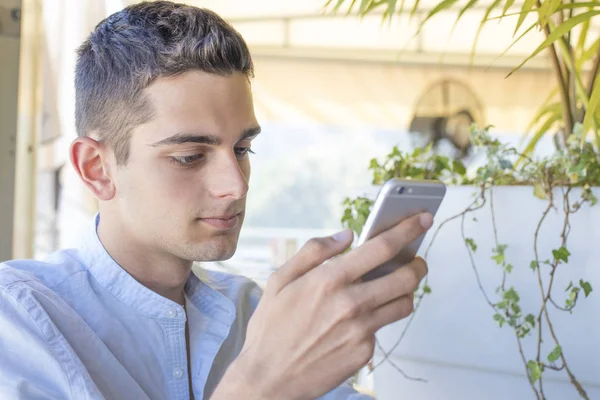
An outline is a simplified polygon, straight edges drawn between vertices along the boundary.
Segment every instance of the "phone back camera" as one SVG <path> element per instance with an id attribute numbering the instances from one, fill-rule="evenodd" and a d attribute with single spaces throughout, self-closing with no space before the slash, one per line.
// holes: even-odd
<path id="1" fill-rule="evenodd" d="M 403 194 L 405 190 L 405 187 L 403 186 L 401 186 L 397 188 L 397 193 L 399 194 Z"/>

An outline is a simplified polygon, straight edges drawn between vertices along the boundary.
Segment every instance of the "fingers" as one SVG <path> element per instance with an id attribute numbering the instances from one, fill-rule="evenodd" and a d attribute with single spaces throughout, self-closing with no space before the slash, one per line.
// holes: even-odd
<path id="1" fill-rule="evenodd" d="M 286 286 L 306 273 L 316 267 L 333 257 L 340 254 L 347 249 L 351 245 L 353 238 L 353 232 L 347 229 L 329 237 L 317 238 L 310 239 L 298 252 L 294 257 L 278 270 L 271 275 L 267 287 L 277 293 Z"/>
<path id="2" fill-rule="evenodd" d="M 400 252 L 401 250 L 427 231 L 431 227 L 433 220 L 432 214 L 425 213 L 412 216 L 390 229 L 378 235 L 352 251 L 343 255 L 336 260 L 336 267 L 344 268 L 344 274 L 348 283 L 357 281 L 362 276 L 369 271 L 390 260 Z"/>
<path id="3" fill-rule="evenodd" d="M 426 275 L 428 270 L 427 263 L 421 257 L 417 257 L 412 261 L 387 275 L 370 281 L 358 283 L 347 289 L 353 292 L 352 296 L 354 297 L 364 310 L 372 310 L 378 308 L 403 296 L 412 296 L 414 292 L 418 287 L 421 281 Z"/>
<path id="4" fill-rule="evenodd" d="M 364 325 L 368 332 L 374 333 L 383 327 L 389 324 L 400 320 L 410 315 L 414 309 L 414 298 L 413 293 L 399 298 L 380 307 L 369 314 L 364 314 L 362 318 Z"/>

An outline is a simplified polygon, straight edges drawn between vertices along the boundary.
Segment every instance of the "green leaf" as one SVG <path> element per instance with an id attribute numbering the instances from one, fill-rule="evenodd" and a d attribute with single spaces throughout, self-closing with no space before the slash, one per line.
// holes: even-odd
<path id="1" fill-rule="evenodd" d="M 541 377 L 541 370 L 539 365 L 536 361 L 532 360 L 529 360 L 527 364 L 527 368 L 529 375 L 530 380 L 533 384 L 534 383 Z"/>
<path id="2" fill-rule="evenodd" d="M 333 11 L 336 12 L 337 12 L 342 5 L 345 1 L 346 0 L 338 0 L 336 4 L 333 8 Z M 325 5 L 324 7 L 326 8 L 330 6 L 333 2 L 333 0 L 328 0 Z"/>
<path id="3" fill-rule="evenodd" d="M 511 273 L 513 269 L 513 265 L 511 264 L 507 264 L 504 268 L 504 269 L 507 273 Z"/>
<path id="4" fill-rule="evenodd" d="M 562 116 L 562 106 L 560 102 L 556 102 L 547 104 L 551 99 L 555 97 L 557 90 L 553 90 L 550 97 L 544 105 L 539 109 L 537 113 L 532 120 L 529 126 L 527 127 L 526 132 L 530 132 L 535 125 L 538 124 L 541 119 L 548 114 L 553 115 L 557 115 Z"/>
<path id="5" fill-rule="evenodd" d="M 420 2 L 420 0 L 415 0 L 412 8 L 410 14 L 410 19 L 414 18 L 419 8 Z"/>
<path id="6" fill-rule="evenodd" d="M 534 260 L 535 261 L 531 261 L 530 266 L 531 269 L 535 271 L 538 267 L 539 269 L 539 264 L 538 262 Z"/>
<path id="7" fill-rule="evenodd" d="M 589 104 L 586 111 L 583 123 L 583 128 L 582 128 L 584 135 L 582 135 L 582 146 L 585 141 L 586 135 L 590 130 L 595 123 L 593 119 L 594 115 L 594 111 L 600 109 L 600 80 L 596 75 L 595 81 L 591 95 L 589 100 Z"/>
<path id="8" fill-rule="evenodd" d="M 534 196 L 540 199 L 544 200 L 548 199 L 547 193 L 540 183 L 536 183 L 534 186 Z"/>
<path id="9" fill-rule="evenodd" d="M 453 171 L 456 173 L 460 175 L 464 175 L 466 173 L 466 169 L 462 161 L 458 160 L 453 160 L 452 167 Z"/>
<path id="10" fill-rule="evenodd" d="M 454 27 L 456 27 L 458 22 L 467 11 L 473 8 L 479 0 L 470 0 L 460 11 L 455 21 L 452 31 L 454 30 Z"/>
<path id="11" fill-rule="evenodd" d="M 504 254 L 498 254 L 491 256 L 491 259 L 495 261 L 498 265 L 502 265 L 504 263 L 505 259 L 505 258 Z"/>
<path id="12" fill-rule="evenodd" d="M 592 9 L 598 6 L 598 2 L 578 2 L 576 3 L 570 3 L 562 4 L 556 9 L 559 10 L 568 10 L 572 9 L 585 8 Z"/>
<path id="13" fill-rule="evenodd" d="M 471 250 L 471 251 L 475 252 L 477 249 L 477 245 L 473 239 L 471 238 L 465 238 L 465 242 L 469 247 Z"/>
<path id="14" fill-rule="evenodd" d="M 578 53 L 582 53 L 584 50 L 584 48 L 591 20 L 588 20 L 583 23 L 575 50 Z"/>
<path id="15" fill-rule="evenodd" d="M 549 116 L 545 122 L 540 126 L 528 143 L 526 147 L 523 151 L 524 154 L 529 154 L 532 152 L 539 141 L 549 130 L 556 122 L 561 121 L 562 117 L 562 110 L 561 113 L 556 114 L 556 113 L 549 114 Z"/>
<path id="16" fill-rule="evenodd" d="M 525 0 L 521 9 L 521 14 L 517 23 L 514 31 L 513 36 L 516 35 L 528 14 L 532 9 L 536 2 L 536 0 Z"/>
<path id="17" fill-rule="evenodd" d="M 530 314 L 529 314 L 525 317 L 525 321 L 533 327 L 535 327 L 535 319 L 534 315 Z"/>
<path id="18" fill-rule="evenodd" d="M 519 316 L 521 313 L 521 309 L 519 305 L 515 303 L 512 303 L 511 305 L 511 309 L 513 313 L 514 316 Z"/>
<path id="19" fill-rule="evenodd" d="M 500 309 L 506 309 L 508 306 L 508 302 L 507 300 L 503 300 L 499 302 L 495 305 Z"/>
<path id="20" fill-rule="evenodd" d="M 507 0 L 507 1 L 503 9 L 502 16 L 505 16 L 506 14 L 506 13 L 515 2 L 515 0 Z"/>
<path id="21" fill-rule="evenodd" d="M 499 244 L 492 250 L 497 253 L 504 254 L 505 251 L 508 246 L 505 244 Z"/>
<path id="22" fill-rule="evenodd" d="M 500 168 L 504 169 L 504 170 L 513 168 L 513 165 L 511 161 L 504 159 L 500 159 L 499 162 Z"/>
<path id="23" fill-rule="evenodd" d="M 558 8 L 561 4 L 561 0 L 546 0 L 542 2 L 541 6 L 538 11 L 539 17 L 539 23 L 541 27 L 545 27 L 548 23 L 550 16 L 555 13 Z"/>
<path id="24" fill-rule="evenodd" d="M 375 1 L 371 0 L 369 4 L 365 9 L 360 12 L 361 16 L 362 17 L 363 17 L 368 14 L 375 9 L 386 3 L 387 0 L 379 0 Z M 385 14 L 383 18 L 385 21 Z M 387 13 L 387 8 L 386 11 Z"/>
<path id="25" fill-rule="evenodd" d="M 419 26 L 417 30 L 417 35 L 421 32 L 422 28 L 427 21 L 435 15 L 440 12 L 453 6 L 458 0 L 443 0 L 443 1 L 437 4 L 427 15 L 423 20 Z"/>
<path id="26" fill-rule="evenodd" d="M 577 67 L 580 68 L 588 61 L 592 59 L 597 53 L 600 46 L 600 38 L 598 38 L 592 43 L 588 49 L 583 50 L 581 55 L 578 59 Z"/>
<path id="27" fill-rule="evenodd" d="M 506 321 L 505 317 L 498 313 L 496 313 L 493 317 L 494 320 L 498 323 L 499 327 L 502 327 L 506 322 Z"/>
<path id="28" fill-rule="evenodd" d="M 569 299 L 568 298 L 565 302 L 565 308 L 571 308 L 573 306 L 574 302 L 573 300 Z"/>
<path id="29" fill-rule="evenodd" d="M 576 299 L 578 294 L 580 290 L 580 288 L 578 287 L 573 287 L 570 292 L 569 296 L 571 300 L 575 300 Z"/>
<path id="30" fill-rule="evenodd" d="M 562 262 L 568 263 L 568 259 L 570 255 L 570 252 L 563 246 L 558 249 L 552 251 L 553 256 L 555 260 L 560 261 L 564 261 Z"/>
<path id="31" fill-rule="evenodd" d="M 550 363 L 552 363 L 556 361 L 561 357 L 562 351 L 561 347 L 560 345 L 556 345 L 556 347 L 548 354 L 547 358 Z"/>
<path id="32" fill-rule="evenodd" d="M 555 42 L 557 40 L 565 35 L 575 27 L 575 26 L 588 20 L 595 16 L 600 14 L 600 9 L 595 11 L 589 11 L 575 16 L 566 20 L 551 31 L 550 35 L 539 45 L 537 49 L 508 74 L 509 76 L 522 67 L 525 63 Z M 586 125 L 584 119 L 584 129 Z"/>
<path id="33" fill-rule="evenodd" d="M 573 286 L 573 282 L 571 281 L 568 286 L 565 290 L 565 292 L 572 288 Z"/>
<path id="34" fill-rule="evenodd" d="M 423 285 L 423 293 L 428 294 L 429 294 L 433 291 L 431 291 L 431 287 L 427 285 Z"/>
<path id="35" fill-rule="evenodd" d="M 590 283 L 582 280 L 580 280 L 580 285 L 584 292 L 586 298 L 592 292 L 592 288 Z"/>
<path id="36" fill-rule="evenodd" d="M 511 286 L 511 288 L 507 290 L 503 293 L 503 297 L 504 299 L 510 301 L 517 302 L 521 299 L 520 298 L 517 292 Z"/>
<path id="37" fill-rule="evenodd" d="M 361 0 L 361 2 L 359 8 L 359 13 L 360 15 L 364 15 L 365 13 L 366 12 L 373 2 L 373 0 Z"/>

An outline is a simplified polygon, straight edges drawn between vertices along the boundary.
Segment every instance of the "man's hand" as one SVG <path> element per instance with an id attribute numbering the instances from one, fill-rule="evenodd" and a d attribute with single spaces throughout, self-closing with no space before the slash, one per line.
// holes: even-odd
<path id="1" fill-rule="evenodd" d="M 388 275 L 365 283 L 360 279 L 365 273 L 390 260 L 403 248 L 432 226 L 432 215 L 421 214 L 410 218 L 351 251 L 341 254 L 352 244 L 352 231 L 344 231 L 332 237 L 311 239 L 293 258 L 270 277 L 263 296 L 249 323 L 245 343 L 239 356 L 233 363 L 212 398 L 228 398 L 218 394 L 226 392 L 229 384 L 245 382 L 252 385 L 244 398 L 269 399 L 314 399 L 336 388 L 370 360 L 374 352 L 375 332 L 382 327 L 408 316 L 413 310 L 414 291 L 428 271 L 424 259 L 417 258 Z"/>

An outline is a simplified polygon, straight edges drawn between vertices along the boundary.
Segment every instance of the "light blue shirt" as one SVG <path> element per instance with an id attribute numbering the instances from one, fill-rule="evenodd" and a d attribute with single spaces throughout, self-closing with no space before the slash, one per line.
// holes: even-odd
<path id="1" fill-rule="evenodd" d="M 199 277 L 192 273 L 185 287 L 187 316 L 183 307 L 157 294 L 139 283 L 121 268 L 104 249 L 96 233 L 98 216 L 79 248 L 56 252 L 43 262 L 30 260 L 12 261 L 0 265 L 0 399 L 57 399 L 64 400 L 107 399 L 122 400 L 169 399 L 178 400 L 189 399 L 188 370 L 185 330 L 186 317 L 189 323 L 191 368 L 194 395 L 196 399 L 208 398 L 243 345 L 247 324 L 261 296 L 261 288 L 244 277 L 203 270 Z M 364 400 L 372 397 L 358 394 L 348 385 L 343 385 L 322 398 L 328 400 Z"/>

